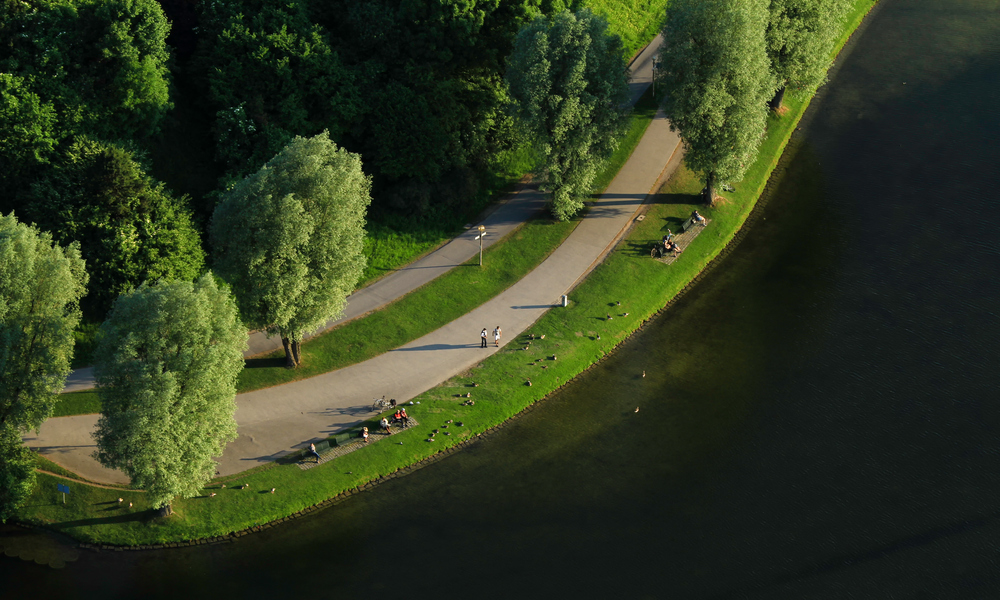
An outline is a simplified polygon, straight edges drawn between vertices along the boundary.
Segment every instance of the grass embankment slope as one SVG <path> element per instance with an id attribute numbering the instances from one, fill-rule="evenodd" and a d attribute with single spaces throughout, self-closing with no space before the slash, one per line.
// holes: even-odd
<path id="1" fill-rule="evenodd" d="M 37 489 L 20 514 L 23 520 L 41 523 L 79 539 L 114 544 L 150 544 L 202 538 L 225 534 L 283 518 L 424 459 L 496 426 L 565 383 L 609 352 L 692 281 L 733 239 L 754 207 L 810 99 L 792 96 L 786 99 L 787 114 L 772 118 L 760 155 L 742 182 L 712 209 L 695 205 L 702 182 L 685 168 L 679 169 L 649 207 L 646 219 L 631 232 L 626 241 L 573 292 L 571 306 L 549 312 L 530 329 L 546 339 L 534 341 L 527 352 L 516 342 L 476 367 L 465 377 L 457 378 L 421 395 L 410 409 L 421 425 L 305 472 L 292 463 L 272 463 L 210 484 L 203 496 L 175 502 L 176 515 L 168 519 L 152 518 L 143 493 L 74 484 L 71 503 L 61 505 L 54 484 L 66 480 L 40 472 Z M 648 257 L 649 246 L 668 227 L 674 226 L 697 206 L 713 221 L 674 264 L 668 267 Z M 876 2 L 871 0 L 856 0 L 837 51 Z M 465 405 L 458 396 L 473 391 L 474 406 Z M 120 508 L 116 498 L 135 503 L 132 510 Z M 426 441 L 434 428 L 440 431 L 435 441 Z M 617 316 L 609 322 L 603 318 L 608 312 Z M 247 490 L 234 488 L 247 483 Z"/>

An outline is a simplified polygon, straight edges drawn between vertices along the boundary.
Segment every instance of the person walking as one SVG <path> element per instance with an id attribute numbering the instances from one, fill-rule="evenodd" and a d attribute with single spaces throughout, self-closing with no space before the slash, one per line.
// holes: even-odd
<path id="1" fill-rule="evenodd" d="M 499 324 L 495 329 L 493 333 L 494 333 L 494 339 L 496 348 L 497 347 L 499 347 L 499 341 L 501 337 L 502 333 Z"/>
<path id="2" fill-rule="evenodd" d="M 481 346 L 482 348 L 486 348 L 488 346 L 487 341 L 487 329 L 483 328 L 481 332 Z"/>

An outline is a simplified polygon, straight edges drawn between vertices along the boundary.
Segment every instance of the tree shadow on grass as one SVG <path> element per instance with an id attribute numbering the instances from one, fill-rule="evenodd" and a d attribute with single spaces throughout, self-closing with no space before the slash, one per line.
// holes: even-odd
<path id="1" fill-rule="evenodd" d="M 286 364 L 286 359 L 283 357 L 277 357 L 273 358 L 255 358 L 245 359 L 245 369 L 266 368 L 283 368 Z"/>
<path id="2" fill-rule="evenodd" d="M 104 517 L 52 523 L 47 526 L 58 531 L 75 527 L 108 524 L 134 522 L 146 522 L 156 517 L 156 511 L 150 510 L 143 511 Z"/>

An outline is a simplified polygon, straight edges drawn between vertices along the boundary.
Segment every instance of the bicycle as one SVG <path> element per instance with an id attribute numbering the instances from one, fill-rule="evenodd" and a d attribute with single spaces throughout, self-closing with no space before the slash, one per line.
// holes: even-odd
<path id="1" fill-rule="evenodd" d="M 381 398 L 375 398 L 373 403 L 371 407 L 371 411 L 376 412 L 374 411 L 381 412 L 393 408 L 395 404 L 394 400 L 387 401 L 383 395 Z"/>

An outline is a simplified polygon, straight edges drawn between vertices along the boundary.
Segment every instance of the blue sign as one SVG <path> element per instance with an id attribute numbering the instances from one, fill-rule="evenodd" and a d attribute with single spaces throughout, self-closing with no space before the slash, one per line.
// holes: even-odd
<path id="1" fill-rule="evenodd" d="M 63 493 L 68 493 L 70 492 L 69 487 L 61 484 L 57 484 L 58 491 L 62 492 Z"/>

